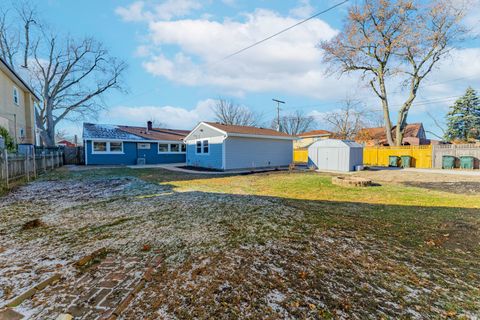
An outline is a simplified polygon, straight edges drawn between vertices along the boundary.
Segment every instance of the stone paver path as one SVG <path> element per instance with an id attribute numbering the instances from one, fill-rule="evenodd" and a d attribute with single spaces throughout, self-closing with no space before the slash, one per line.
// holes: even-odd
<path id="1" fill-rule="evenodd" d="M 123 303 L 126 307 L 129 301 L 128 296 L 139 290 L 139 285 L 144 281 L 145 273 L 148 269 L 147 258 L 135 257 L 124 257 L 110 252 L 100 262 L 82 270 L 71 270 L 70 275 L 65 276 L 57 283 L 45 289 L 37 294 L 31 299 L 22 303 L 16 310 L 22 312 L 27 318 L 38 319 L 54 319 L 61 314 L 68 313 L 76 319 L 113 319 L 119 306 Z"/>

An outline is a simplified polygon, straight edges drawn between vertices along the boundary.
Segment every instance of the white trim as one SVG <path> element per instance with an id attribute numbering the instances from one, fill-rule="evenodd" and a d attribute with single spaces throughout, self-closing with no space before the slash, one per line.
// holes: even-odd
<path id="1" fill-rule="evenodd" d="M 195 151 L 195 155 L 203 156 L 204 155 L 210 155 L 211 144 L 209 138 L 202 138 L 194 140 Z M 206 154 L 204 151 L 204 144 L 205 140 L 207 143 L 208 151 Z M 197 142 L 200 142 L 201 151 L 199 154 L 197 148 Z"/>
<path id="2" fill-rule="evenodd" d="M 289 140 L 295 140 L 297 139 L 293 137 L 277 136 L 260 135 L 248 134 L 229 133 L 228 134 L 227 138 L 230 137 L 241 137 L 252 138 L 256 138 L 263 139 L 261 138 L 268 139 Z"/>
<path id="3" fill-rule="evenodd" d="M 183 139 L 183 141 L 187 141 L 189 138 L 202 124 L 208 127 L 225 135 L 228 135 L 227 132 L 224 131 L 206 123 L 207 122 L 200 122 L 200 123 L 196 125 L 192 131 Z"/>
<path id="4" fill-rule="evenodd" d="M 222 146 L 222 169 L 225 170 L 226 170 L 226 143 L 227 142 L 223 141 Z"/>
<path id="5" fill-rule="evenodd" d="M 157 146 L 157 154 L 186 154 L 186 150 L 185 152 L 179 151 L 178 152 L 172 151 L 171 150 L 171 145 L 174 144 L 180 145 L 180 150 L 182 145 L 186 145 L 182 142 L 176 142 L 172 143 L 158 143 Z M 160 152 L 159 149 L 159 145 L 161 144 L 167 144 L 168 146 L 168 151 L 164 152 Z"/>
<path id="6" fill-rule="evenodd" d="M 87 152 L 84 152 L 85 156 L 85 166 L 89 165 L 88 164 L 88 144 L 86 140 L 84 140 L 84 147 Z M 93 145 L 93 142 L 92 143 Z"/>
<path id="7" fill-rule="evenodd" d="M 13 93 L 13 103 L 18 106 L 20 106 L 20 98 L 19 89 L 15 86 L 13 86 L 12 95 Z M 15 101 L 15 97 L 16 99 L 18 101 Z"/>
<path id="8" fill-rule="evenodd" d="M 124 151 L 124 143 L 121 141 L 114 141 L 106 140 L 108 141 L 102 140 L 100 141 L 92 141 L 91 153 L 93 154 L 100 155 L 120 155 L 125 154 Z M 106 143 L 106 151 L 95 151 L 94 148 L 94 142 L 102 142 Z M 112 142 L 121 142 L 122 150 L 123 151 L 110 151 L 110 143 Z"/>

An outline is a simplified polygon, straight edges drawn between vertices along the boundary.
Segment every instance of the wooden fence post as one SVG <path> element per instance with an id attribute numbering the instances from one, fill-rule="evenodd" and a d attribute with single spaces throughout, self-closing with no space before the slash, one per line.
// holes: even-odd
<path id="1" fill-rule="evenodd" d="M 27 182 L 31 181 L 30 180 L 29 176 L 28 159 L 28 152 L 29 154 L 28 150 L 25 155 L 24 164 L 25 175 L 27 179 Z"/>
<path id="2" fill-rule="evenodd" d="M 36 155 L 35 148 L 33 148 L 32 156 L 33 162 L 33 167 L 32 169 L 34 178 L 36 179 L 37 178 L 36 165 Z"/>
<path id="3" fill-rule="evenodd" d="M 9 185 L 9 170 L 8 155 L 8 151 L 6 150 L 4 150 L 5 162 L 5 166 L 6 170 L 5 168 L 6 178 L 6 186 L 8 189 Z"/>

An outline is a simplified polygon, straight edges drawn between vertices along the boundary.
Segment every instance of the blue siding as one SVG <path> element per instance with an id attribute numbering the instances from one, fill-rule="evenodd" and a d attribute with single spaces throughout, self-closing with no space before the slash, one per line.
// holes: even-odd
<path id="1" fill-rule="evenodd" d="M 216 144 L 209 144 L 209 154 L 196 154 L 196 144 L 187 144 L 187 165 L 192 166 L 223 170 L 223 143 L 218 143 Z"/>
<path id="2" fill-rule="evenodd" d="M 147 165 L 148 164 L 177 163 L 185 162 L 186 154 L 158 154 L 158 147 L 157 143 L 151 143 L 151 149 L 143 149 L 137 150 L 137 142 L 124 142 L 123 144 L 124 154 L 92 154 L 92 142 L 87 140 L 85 154 L 86 152 L 87 165 L 135 165 L 138 157 L 145 157 Z"/>

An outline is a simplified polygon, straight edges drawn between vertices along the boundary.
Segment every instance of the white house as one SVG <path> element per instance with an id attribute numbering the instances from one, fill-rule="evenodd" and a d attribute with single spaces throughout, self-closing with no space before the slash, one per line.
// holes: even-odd
<path id="1" fill-rule="evenodd" d="M 255 169 L 268 168 L 276 168 L 285 167 L 292 163 L 293 159 L 293 141 L 295 138 L 287 134 L 270 129 L 249 126 L 227 125 L 219 123 L 207 122 L 201 122 L 186 136 L 184 140 L 187 146 L 186 162 L 188 166 L 200 167 L 221 170 Z"/>

